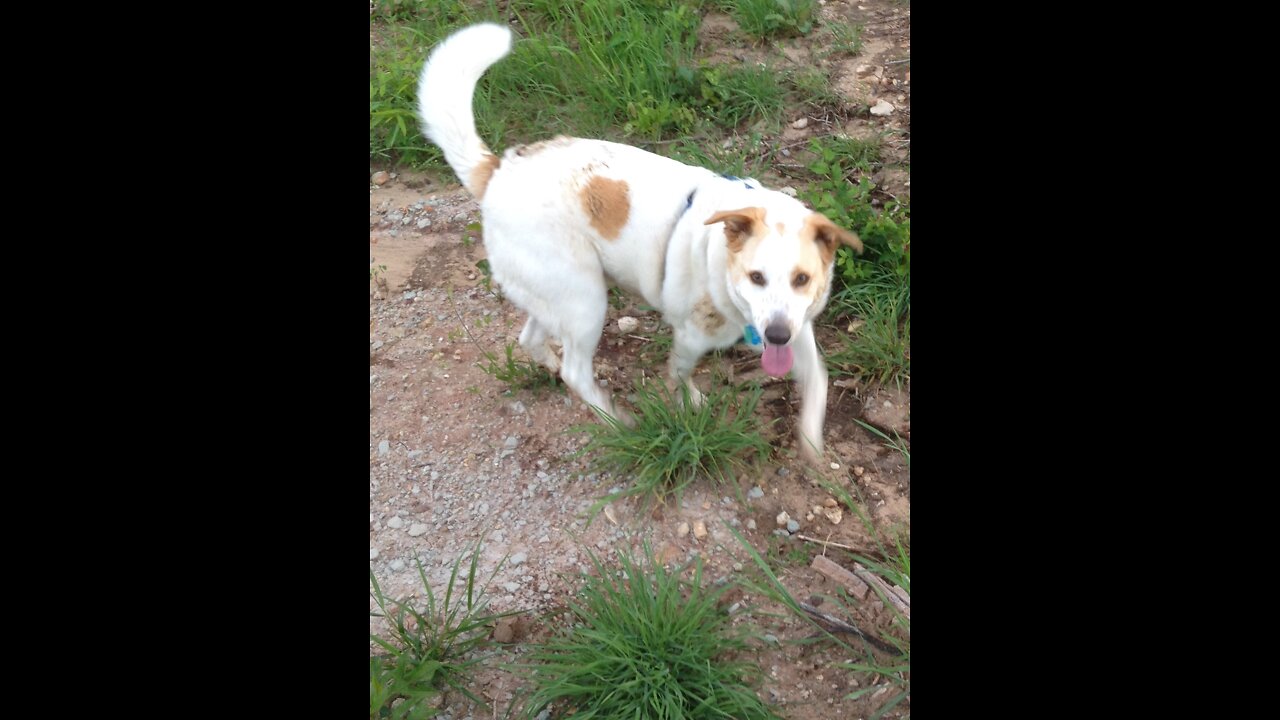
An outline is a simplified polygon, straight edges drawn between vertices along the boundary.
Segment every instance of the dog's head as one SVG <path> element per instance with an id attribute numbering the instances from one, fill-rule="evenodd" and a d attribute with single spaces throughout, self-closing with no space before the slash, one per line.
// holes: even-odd
<path id="1" fill-rule="evenodd" d="M 864 248 L 857 235 L 837 226 L 822 214 L 811 211 L 787 196 L 764 191 L 760 194 L 761 205 L 716 212 L 704 224 L 723 223 L 728 252 L 729 297 L 759 331 L 765 344 L 762 366 L 770 375 L 782 376 L 792 367 L 791 341 L 824 307 L 830 293 L 830 282 L 836 250 L 842 244 L 851 246 L 860 254 Z"/>

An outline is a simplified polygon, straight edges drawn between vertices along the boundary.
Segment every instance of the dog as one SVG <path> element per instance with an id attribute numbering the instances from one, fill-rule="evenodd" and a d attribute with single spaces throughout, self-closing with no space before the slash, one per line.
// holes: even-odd
<path id="1" fill-rule="evenodd" d="M 797 432 L 802 458 L 816 465 L 822 454 L 828 375 L 815 343 L 813 321 L 828 301 L 835 254 L 842 243 L 862 252 L 860 238 L 784 193 L 767 190 L 754 180 L 729 177 L 623 144 L 561 136 L 494 154 L 476 132 L 472 107 L 474 89 L 483 72 L 511 51 L 511 30 L 487 23 L 463 28 L 441 42 L 428 57 L 418 82 L 418 111 L 424 135 L 439 147 L 464 186 L 481 204 L 484 241 L 492 274 L 505 296 L 529 315 L 518 341 L 531 357 L 559 376 L 585 402 L 628 425 L 633 420 L 594 381 L 593 360 L 605 323 L 610 285 L 617 285 L 658 309 L 673 329 L 669 385 L 685 384 L 694 404 L 702 399 L 690 376 L 705 353 L 744 341 L 759 351 L 764 372 L 779 378 L 792 371 L 803 396 Z M 562 345 L 562 360 L 550 342 Z"/>

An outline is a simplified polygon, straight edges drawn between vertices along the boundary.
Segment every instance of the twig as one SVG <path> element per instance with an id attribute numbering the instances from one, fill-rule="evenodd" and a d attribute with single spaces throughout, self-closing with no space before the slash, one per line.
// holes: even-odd
<path id="1" fill-rule="evenodd" d="M 859 549 L 854 547 L 832 542 L 820 540 L 802 534 L 798 534 L 795 536 L 802 540 L 818 543 L 827 546 L 832 546 L 853 551 L 858 551 Z"/>
<path id="2" fill-rule="evenodd" d="M 831 615 L 821 612 L 815 607 L 803 602 L 797 602 L 798 606 L 813 618 L 831 625 L 836 631 L 857 635 L 870 644 L 884 652 L 902 655 L 902 651 L 887 643 L 865 633 L 855 626 Z"/>
<path id="3" fill-rule="evenodd" d="M 911 58 L 907 58 L 901 60 L 891 61 L 884 63 L 887 65 L 899 64 L 904 63 L 909 63 Z"/>

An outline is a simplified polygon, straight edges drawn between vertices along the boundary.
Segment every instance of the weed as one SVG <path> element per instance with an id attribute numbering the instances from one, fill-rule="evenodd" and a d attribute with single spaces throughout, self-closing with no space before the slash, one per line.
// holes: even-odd
<path id="1" fill-rule="evenodd" d="M 833 22 L 826 25 L 832 36 L 831 45 L 826 55 L 845 53 L 852 55 L 858 54 L 862 48 L 861 34 L 863 30 L 863 26 L 852 26 L 846 23 L 838 22 Z"/>
<path id="2" fill-rule="evenodd" d="M 706 112 L 722 127 L 732 130 L 742 123 L 760 121 L 776 126 L 780 120 L 784 106 L 784 94 L 776 74 L 766 67 L 752 66 L 732 68 L 717 65 L 702 72 L 700 92 Z"/>
<path id="3" fill-rule="evenodd" d="M 770 35 L 788 35 L 807 34 L 812 29 L 817 7 L 817 0 L 730 0 L 726 4 L 742 29 L 752 35 L 763 38 Z"/>
<path id="4" fill-rule="evenodd" d="M 505 346 L 505 358 L 502 362 L 486 349 L 479 348 L 486 361 L 475 363 L 481 370 L 507 385 L 509 391 L 521 389 L 530 390 L 536 393 L 548 388 L 558 388 L 563 392 L 563 386 L 559 384 L 558 377 L 541 365 L 531 360 L 516 360 L 513 355 L 515 343 L 509 341 Z"/>
<path id="5" fill-rule="evenodd" d="M 370 568 L 370 593 L 379 610 L 370 616 L 385 618 L 391 634 L 390 639 L 371 633 L 371 644 L 384 652 L 370 658 L 370 718 L 418 719 L 433 717 L 438 711 L 429 704 L 440 692 L 452 688 L 483 707 L 484 702 L 464 686 L 479 659 L 467 656 L 485 641 L 489 626 L 498 619 L 515 613 L 490 614 L 486 611 L 485 590 L 503 563 L 498 563 L 487 582 L 477 585 L 477 572 L 481 546 L 477 542 L 470 552 L 460 556 L 454 564 L 442 599 L 433 592 L 421 562 L 417 561 L 418 573 L 426 593 L 426 606 L 420 611 L 410 605 L 385 597 Z M 470 564 L 464 580 L 464 594 L 455 595 L 459 572 L 465 562 Z"/>
<path id="6" fill-rule="evenodd" d="M 910 446 L 909 441 L 903 439 L 895 429 L 893 438 L 891 438 L 882 431 L 860 420 L 855 418 L 856 422 L 865 429 L 885 440 L 885 447 L 897 451 L 904 459 L 908 468 L 910 467 Z"/>

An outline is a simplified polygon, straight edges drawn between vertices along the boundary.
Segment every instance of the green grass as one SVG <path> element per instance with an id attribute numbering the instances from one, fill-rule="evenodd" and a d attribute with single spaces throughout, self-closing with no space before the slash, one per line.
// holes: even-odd
<path id="1" fill-rule="evenodd" d="M 557 376 L 541 365 L 531 360 L 517 360 L 514 356 L 515 343 L 509 341 L 505 346 L 505 358 L 501 360 L 487 349 L 477 345 L 485 360 L 476 364 L 482 371 L 507 385 L 508 391 L 529 390 L 539 394 L 542 390 L 557 389 L 563 392 L 564 388 Z"/>
<path id="2" fill-rule="evenodd" d="M 884 446 L 897 452 L 903 457 L 908 469 L 910 466 L 910 446 L 909 441 L 902 438 L 895 430 L 893 439 L 880 430 L 860 420 L 855 418 L 856 422 L 865 429 L 885 440 Z"/>
<path id="3" fill-rule="evenodd" d="M 833 374 L 857 376 L 885 383 L 910 381 L 910 207 L 896 203 L 882 209 L 871 204 L 874 187 L 868 176 L 881 163 L 881 145 L 879 139 L 823 138 L 810 141 L 814 159 L 807 168 L 818 179 L 803 190 L 800 196 L 838 225 L 858 233 L 866 250 L 860 257 L 844 246 L 837 251 L 833 290 L 826 315 L 841 332 L 837 347 L 827 349 L 827 360 Z M 857 326 L 852 335 L 846 328 L 852 322 Z"/>
<path id="4" fill-rule="evenodd" d="M 788 80 L 798 97 L 798 101 L 811 107 L 837 110 L 847 105 L 847 100 L 834 91 L 831 80 L 827 72 L 819 68 L 807 68 L 790 73 Z"/>
<path id="5" fill-rule="evenodd" d="M 620 573 L 607 568 L 589 551 L 597 575 L 589 576 L 576 601 L 569 602 L 573 622 L 550 641 L 530 651 L 532 691 L 524 708 L 528 719 L 549 706 L 556 709 L 555 717 L 608 720 L 705 720 L 731 718 L 750 720 L 776 717 L 747 686 L 761 677 L 762 669 L 750 659 L 744 634 L 733 629 L 728 615 L 715 606 L 722 592 L 732 586 L 710 589 L 703 587 L 701 559 L 697 560 L 688 579 L 688 567 L 667 571 L 646 546 L 643 566 L 622 553 Z"/>
<path id="6" fill-rule="evenodd" d="M 861 34 L 863 30 L 863 26 L 853 26 L 840 22 L 834 22 L 826 25 L 831 35 L 831 45 L 826 55 L 841 54 L 855 55 L 859 53 L 862 47 Z"/>
<path id="7" fill-rule="evenodd" d="M 382 652 L 370 658 L 370 718 L 417 719 L 435 717 L 434 699 L 445 690 L 456 690 L 482 707 L 486 704 L 465 686 L 479 660 L 473 653 L 485 641 L 491 624 L 498 619 L 515 613 L 492 614 L 487 612 L 484 593 L 488 583 L 478 584 L 477 575 L 480 547 L 478 542 L 472 550 L 455 561 L 442 599 L 433 592 L 421 564 L 417 562 L 419 576 L 426 593 L 426 604 L 421 610 L 386 597 L 370 568 L 370 593 L 379 609 L 370 616 L 385 618 L 390 630 L 390 637 L 370 634 L 371 646 Z M 469 565 L 460 593 L 454 595 L 463 563 Z M 496 575 L 501 562 L 493 569 Z"/>
<path id="8" fill-rule="evenodd" d="M 630 427 L 597 411 L 601 423 L 574 427 L 573 431 L 587 433 L 588 441 L 579 453 L 588 455 L 594 470 L 614 473 L 619 479 L 631 481 L 627 487 L 596 501 L 589 514 L 620 497 L 648 496 L 661 502 L 671 493 L 679 495 L 689 484 L 702 477 L 717 483 L 729 482 L 754 459 L 759 462 L 768 457 L 771 447 L 759 433 L 760 419 L 755 412 L 763 390 L 757 385 L 746 390 L 718 387 L 707 394 L 699 407 L 693 407 L 683 386 L 675 394 L 657 380 L 637 382 L 634 398 L 635 427 Z"/>
<path id="9" fill-rule="evenodd" d="M 817 0 L 729 0 L 723 3 L 744 31 L 758 37 L 794 35 L 807 34 L 813 27 L 817 9 Z"/>

